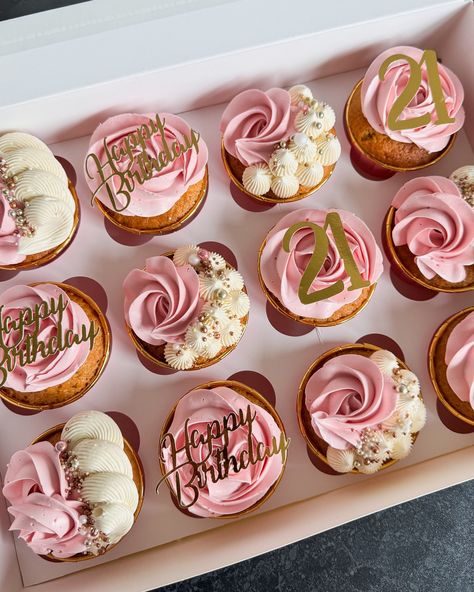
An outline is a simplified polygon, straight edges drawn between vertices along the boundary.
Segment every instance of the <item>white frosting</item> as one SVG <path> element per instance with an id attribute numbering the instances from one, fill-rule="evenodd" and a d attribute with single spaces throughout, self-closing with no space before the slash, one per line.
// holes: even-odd
<path id="1" fill-rule="evenodd" d="M 302 84 L 292 86 L 289 90 L 290 98 L 292 105 L 298 105 L 299 102 L 305 99 L 310 100 L 313 98 L 312 92 L 307 86 Z"/>
<path id="2" fill-rule="evenodd" d="M 242 290 L 244 286 L 244 281 L 242 276 L 236 269 L 231 269 L 226 273 L 225 280 L 226 288 L 228 287 L 229 290 Z"/>
<path id="3" fill-rule="evenodd" d="M 199 273 L 199 291 L 201 296 L 206 299 L 212 299 L 216 292 L 224 288 L 224 283 L 222 279 L 213 276 L 209 277 L 203 273 Z"/>
<path id="4" fill-rule="evenodd" d="M 137 488 L 133 480 L 129 477 L 120 473 L 100 472 L 102 473 L 93 473 L 83 479 L 81 494 L 83 499 L 91 504 L 106 503 L 120 503 L 129 507 L 132 512 L 136 510 L 139 500 Z"/>
<path id="5" fill-rule="evenodd" d="M 68 181 L 65 171 L 49 150 L 45 150 L 31 147 L 27 147 L 11 151 L 4 155 L 8 172 L 8 176 L 13 176 L 18 175 L 28 170 L 36 170 L 49 172 L 59 177 L 66 186 Z"/>
<path id="6" fill-rule="evenodd" d="M 209 255 L 209 261 L 213 270 L 220 270 L 225 268 L 226 266 L 226 262 L 224 258 L 220 254 L 213 252 L 212 251 Z"/>
<path id="7" fill-rule="evenodd" d="M 313 187 L 317 185 L 322 179 L 324 175 L 324 168 L 319 162 L 315 161 L 310 164 L 305 164 L 299 165 L 297 170 L 296 175 L 300 183 L 304 187 Z"/>
<path id="8" fill-rule="evenodd" d="M 260 163 L 258 164 L 249 166 L 243 171 L 242 181 L 245 189 L 250 193 L 257 196 L 264 195 L 270 191 L 271 183 L 271 173 L 267 163 Z"/>
<path id="9" fill-rule="evenodd" d="M 408 433 L 404 434 L 403 432 L 398 433 L 392 438 L 388 440 L 388 444 L 390 452 L 390 455 L 393 459 L 400 460 L 406 457 L 410 454 L 412 446 L 412 436 Z"/>
<path id="10" fill-rule="evenodd" d="M 108 472 L 109 473 L 121 473 L 133 479 L 133 470 L 128 456 L 120 446 L 104 440 L 92 439 L 85 439 L 78 442 L 72 450 L 78 461 L 81 472 L 86 473 Z"/>
<path id="11" fill-rule="evenodd" d="M 272 154 L 269 163 L 269 167 L 272 173 L 277 176 L 289 175 L 293 175 L 296 171 L 298 164 L 295 156 L 290 149 L 282 148 L 277 148 Z"/>
<path id="12" fill-rule="evenodd" d="M 304 164 L 313 162 L 316 157 L 317 151 L 316 147 L 313 141 L 307 136 L 303 133 L 299 132 L 293 135 L 293 137 L 288 147 L 295 157 L 299 164 Z"/>
<path id="13" fill-rule="evenodd" d="M 211 336 L 207 340 L 203 351 L 202 352 L 203 357 L 207 359 L 212 359 L 217 356 L 222 349 L 223 345 L 222 341 Z"/>
<path id="14" fill-rule="evenodd" d="M 198 255 L 199 247 L 192 245 L 187 245 L 176 249 L 173 255 L 173 260 L 176 266 L 193 265 L 195 261 L 200 262 Z"/>
<path id="15" fill-rule="evenodd" d="M 61 439 L 67 441 L 72 448 L 81 440 L 94 438 L 107 441 L 123 448 L 123 438 L 120 429 L 114 420 L 109 416 L 103 412 L 92 410 L 77 413 L 66 423 L 62 431 Z"/>
<path id="16" fill-rule="evenodd" d="M 316 112 L 311 109 L 306 112 L 302 111 L 298 113 L 295 119 L 295 127 L 297 131 L 305 134 L 313 139 L 318 137 L 324 132 L 322 123 L 317 116 Z"/>
<path id="17" fill-rule="evenodd" d="M 223 308 L 229 315 L 234 316 L 238 318 L 242 318 L 248 314 L 250 307 L 250 300 L 248 296 L 245 292 L 234 290 L 229 293 L 223 302 Z"/>
<path id="18" fill-rule="evenodd" d="M 354 465 L 355 455 L 352 449 L 343 450 L 332 448 L 334 447 L 329 446 L 326 454 L 328 463 L 331 468 L 340 473 L 345 473 L 349 472 L 353 469 Z"/>
<path id="19" fill-rule="evenodd" d="M 373 474 L 377 472 L 381 469 L 382 465 L 382 461 L 378 461 L 376 462 L 371 462 L 367 464 L 361 462 L 357 470 L 361 473 L 366 474 Z"/>
<path id="20" fill-rule="evenodd" d="M 426 408 L 423 402 L 420 398 L 416 398 L 411 413 L 411 433 L 418 433 L 425 426 L 427 419 L 427 413 Z"/>
<path id="21" fill-rule="evenodd" d="M 32 135 L 22 132 L 10 132 L 0 136 L 0 153 L 5 154 L 23 148 L 34 148 L 50 152 L 48 146 L 38 138 Z"/>
<path id="22" fill-rule="evenodd" d="M 96 528 L 108 536 L 110 544 L 115 544 L 132 528 L 134 521 L 134 514 L 128 506 L 121 503 L 102 503 L 94 507 L 92 514 L 94 518 L 94 523 Z"/>
<path id="23" fill-rule="evenodd" d="M 242 335 L 243 331 L 243 326 L 241 322 L 237 319 L 233 319 L 226 325 L 221 329 L 221 341 L 224 346 L 228 347 L 238 342 Z"/>
<path id="24" fill-rule="evenodd" d="M 177 344 L 171 343 L 167 343 L 165 346 L 164 353 L 165 359 L 169 366 L 178 370 L 184 370 L 192 368 L 197 357 L 198 357 L 198 353 L 190 347 L 183 347 L 183 346 L 176 348 Z"/>
<path id="25" fill-rule="evenodd" d="M 299 182 L 297 177 L 293 175 L 283 175 L 285 176 L 274 177 L 272 181 L 271 188 L 273 192 L 277 197 L 281 198 L 286 199 L 293 196 L 298 192 L 299 188 Z"/>
<path id="26" fill-rule="evenodd" d="M 398 368 L 398 361 L 395 355 L 390 351 L 381 349 L 376 351 L 369 356 L 372 360 L 386 376 L 392 377 L 394 370 Z"/>
<path id="27" fill-rule="evenodd" d="M 326 166 L 336 163 L 341 154 L 341 146 L 337 137 L 332 134 L 328 134 L 327 136 L 322 136 L 316 139 L 317 153 L 317 158 L 320 163 Z"/>
<path id="28" fill-rule="evenodd" d="M 324 132 L 327 132 L 333 128 L 335 124 L 336 118 L 335 112 L 331 106 L 325 103 L 318 107 L 316 114 L 318 119 L 322 124 L 322 128 Z"/>

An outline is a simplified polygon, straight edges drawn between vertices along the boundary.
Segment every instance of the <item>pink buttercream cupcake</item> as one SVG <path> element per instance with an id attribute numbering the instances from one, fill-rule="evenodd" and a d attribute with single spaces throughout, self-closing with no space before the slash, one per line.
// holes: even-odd
<path id="1" fill-rule="evenodd" d="M 274 203 L 303 199 L 320 187 L 331 175 L 342 150 L 334 130 L 335 118 L 334 110 L 324 102 L 314 99 L 311 90 L 303 85 L 296 85 L 288 91 L 280 88 L 273 88 L 265 92 L 257 89 L 246 90 L 237 95 L 225 109 L 221 119 L 222 155 L 225 167 L 232 181 L 243 191 L 254 198 Z"/>
<path id="2" fill-rule="evenodd" d="M 128 330 L 134 344 L 141 353 L 156 363 L 177 370 L 193 370 L 202 368 L 216 363 L 236 347 L 246 327 L 250 305 L 242 276 L 220 255 L 190 244 L 169 254 L 148 258 L 144 269 L 131 270 L 124 282 L 124 312 Z"/>
<path id="3" fill-rule="evenodd" d="M 121 228 L 134 233 L 162 234 L 177 230 L 196 213 L 207 193 L 208 179 L 207 167 L 208 157 L 207 146 L 198 132 L 193 129 L 180 117 L 169 113 L 147 114 L 123 114 L 111 117 L 97 127 L 90 140 L 89 153 L 85 161 L 85 177 L 93 195 L 92 200 L 109 220 Z"/>
<path id="4" fill-rule="evenodd" d="M 470 425 L 474 425 L 474 307 L 470 307 L 455 314 L 442 323 L 434 335 L 430 345 L 428 359 L 431 379 L 440 400 L 447 409 L 455 416 Z"/>
<path id="5" fill-rule="evenodd" d="M 164 423 L 160 440 L 160 462 L 163 478 L 169 486 L 178 508 L 191 515 L 203 517 L 237 517 L 256 509 L 268 499 L 277 487 L 285 467 L 289 442 L 286 438 L 283 423 L 275 410 L 258 392 L 236 381 L 215 381 L 196 387 L 181 398 Z"/>
<path id="6" fill-rule="evenodd" d="M 383 270 L 382 254 L 369 228 L 354 214 L 341 210 L 323 210 L 301 209 L 284 216 L 268 234 L 260 250 L 259 263 L 259 275 L 262 287 L 271 304 L 282 313 L 295 320 L 316 326 L 327 326 L 342 323 L 357 314 L 367 303 Z M 335 240 L 334 231 L 340 237 Z"/>
<path id="7" fill-rule="evenodd" d="M 74 416 L 65 424 L 53 428 L 44 433 L 25 449 L 14 453 L 8 465 L 4 480 L 3 495 L 10 504 L 8 511 L 14 518 L 9 530 L 18 531 L 18 535 L 34 553 L 48 560 L 74 562 L 93 558 L 106 552 L 118 543 L 131 529 L 141 508 L 144 493 L 142 469 L 139 458 L 122 435 L 119 426 L 107 415 L 98 411 L 84 411 Z"/>
<path id="8" fill-rule="evenodd" d="M 300 429 L 308 445 L 317 456 L 334 470 L 341 473 L 352 472 L 372 474 L 407 456 L 410 452 L 417 435 L 426 422 L 426 410 L 421 396 L 419 380 L 407 367 L 390 352 L 364 343 L 337 347 L 325 353 L 313 363 L 305 375 L 299 389 L 297 408 Z"/>
<path id="9" fill-rule="evenodd" d="M 395 196 L 385 221 L 385 237 L 388 254 L 393 263 L 411 280 L 433 290 L 447 292 L 459 292 L 474 289 L 474 209 L 463 197 L 455 183 L 441 176 L 431 176 L 412 179 L 402 186 Z"/>
<path id="10" fill-rule="evenodd" d="M 71 403 L 85 394 L 95 383 L 102 373 L 108 361 L 110 346 L 110 332 L 107 320 L 98 306 L 92 299 L 78 289 L 66 284 L 45 283 L 28 285 L 18 285 L 5 290 L 0 296 L 0 335 L 3 357 L 0 367 L 0 396 L 9 402 L 20 407 L 40 410 L 58 407 Z"/>
<path id="11" fill-rule="evenodd" d="M 389 129 L 389 114 L 407 85 L 411 75 L 411 69 L 407 60 L 401 58 L 391 62 L 382 80 L 379 74 L 380 68 L 386 59 L 397 54 L 402 54 L 420 63 L 424 54 L 423 50 L 414 47 L 400 46 L 382 52 L 370 65 L 363 79 L 353 89 L 345 108 L 345 125 L 353 149 L 368 160 L 376 170 L 377 165 L 386 170 L 397 171 L 415 170 L 432 164 L 444 155 L 450 147 L 455 134 L 464 124 L 465 114 L 462 105 L 464 94 L 462 84 L 454 73 L 439 63 L 435 64 L 439 78 L 448 117 L 453 118 L 453 123 L 437 124 L 438 114 L 430 86 L 426 62 L 421 67 L 421 80 L 418 90 L 408 106 L 404 107 L 398 120 L 404 120 L 430 116 L 427 123 L 414 125 L 408 129 Z"/>

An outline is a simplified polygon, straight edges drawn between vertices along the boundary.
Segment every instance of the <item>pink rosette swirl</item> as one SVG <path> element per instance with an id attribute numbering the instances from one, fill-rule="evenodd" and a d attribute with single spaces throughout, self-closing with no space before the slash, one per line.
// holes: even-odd
<path id="1" fill-rule="evenodd" d="M 167 164 L 158 172 L 153 170 L 153 176 L 142 184 L 135 182 L 129 205 L 120 211 L 122 215 L 146 217 L 158 216 L 170 210 L 189 187 L 203 179 L 208 159 L 208 149 L 203 139 L 199 137 L 197 146 L 185 151 L 186 139 L 191 137 L 192 129 L 182 118 L 170 113 L 159 113 L 158 115 L 163 124 L 163 133 L 156 133 L 143 140 L 147 155 L 160 161 L 159 156 L 161 152 L 165 152 Z M 157 114 L 124 114 L 111 117 L 97 127 L 90 139 L 89 153 L 94 153 L 103 166 L 107 162 L 109 153 L 115 148 L 123 147 L 126 136 L 133 134 L 142 126 L 149 125 L 150 119 L 156 120 Z M 85 176 L 90 189 L 105 206 L 113 209 L 113 205 L 96 166 L 86 158 L 85 167 Z M 133 164 L 128 154 L 122 157 L 116 164 L 119 171 L 124 172 L 128 170 L 135 171 L 139 169 L 138 158 L 144 149 L 142 145 L 138 144 L 130 147 L 134 160 Z M 108 181 L 115 199 L 122 209 L 126 204 L 126 197 L 119 193 L 121 184 L 120 177 L 115 175 Z M 179 156 L 171 162 L 168 155 L 173 155 L 173 145 L 179 146 Z M 104 170 L 105 178 L 113 173 L 109 165 Z"/>
<path id="2" fill-rule="evenodd" d="M 202 304 L 199 294 L 199 277 L 191 265 L 176 266 L 172 260 L 165 256 L 156 256 L 146 260 L 145 270 L 133 269 L 126 278 L 123 285 L 124 293 L 124 310 L 126 321 L 129 326 L 140 339 L 152 345 L 161 345 L 165 343 L 183 343 L 184 335 L 188 327 L 198 315 Z"/>
<path id="3" fill-rule="evenodd" d="M 233 98 L 224 111 L 221 119 L 220 128 L 226 151 L 247 166 L 263 161 L 268 162 L 276 144 L 281 141 L 287 140 L 294 131 L 294 115 L 291 108 L 291 99 L 288 91 L 278 88 L 273 88 L 265 92 L 255 89 L 243 91 Z"/>
<path id="4" fill-rule="evenodd" d="M 459 399 L 470 403 L 471 406 L 474 410 L 474 311 L 455 326 L 448 338 L 446 347 L 445 362 L 447 366 L 447 379 L 450 386 Z"/>
<path id="5" fill-rule="evenodd" d="M 271 448 L 273 436 L 279 444 L 282 433 L 271 414 L 261 407 L 254 404 L 231 388 L 218 386 L 210 389 L 196 389 L 184 396 L 178 403 L 168 433 L 174 436 L 177 449 L 183 448 L 195 429 L 194 442 L 199 444 L 192 451 L 192 460 L 197 463 L 205 461 L 207 465 L 216 468 L 215 452 L 222 449 L 224 445 L 224 437 L 218 438 L 212 440 L 212 454 L 209 454 L 209 447 L 198 440 L 205 437 L 211 424 L 222 426 L 224 418 L 232 412 L 238 416 L 240 409 L 245 416 L 249 404 L 252 415 L 256 414 L 250 434 L 247 425 L 241 426 L 229 433 L 228 452 L 238 458 L 242 451 L 249 451 L 249 441 L 255 454 L 259 442 Z M 275 455 L 242 469 L 237 473 L 231 468 L 225 478 L 213 482 L 208 473 L 206 485 L 199 489 L 197 500 L 187 508 L 189 512 L 202 517 L 208 517 L 234 514 L 249 509 L 263 497 L 277 480 L 283 469 L 283 462 L 280 453 Z M 177 455 L 176 461 L 181 490 L 182 504 L 190 504 L 194 498 L 192 488 L 186 484 L 196 485 L 197 481 L 187 459 L 186 452 L 180 451 Z M 166 473 L 171 473 L 168 479 L 172 488 L 176 493 L 176 478 L 169 448 L 166 443 L 162 448 L 162 457 Z"/>
<path id="6" fill-rule="evenodd" d="M 329 244 L 326 260 L 311 286 L 310 292 L 328 288 L 340 280 L 345 284 L 343 291 L 329 298 L 308 304 L 303 304 L 300 300 L 298 292 L 302 277 L 315 248 L 313 230 L 305 227 L 298 230 L 291 239 L 289 253 L 283 249 L 283 239 L 288 229 L 296 223 L 308 220 L 323 228 L 328 212 L 335 212 L 339 214 L 352 255 L 362 278 L 372 284 L 376 282 L 384 270 L 382 255 L 373 235 L 367 226 L 352 213 L 342 210 L 324 210 L 301 209 L 284 216 L 268 234 L 261 256 L 260 269 L 263 282 L 270 292 L 289 310 L 297 315 L 317 319 L 327 319 L 345 305 L 355 301 L 361 295 L 362 289 L 348 290 L 351 281 L 344 268 L 344 262 L 340 255 L 329 227 L 327 233 Z"/>
<path id="7" fill-rule="evenodd" d="M 395 246 L 406 245 L 415 258 L 416 265 L 426 279 L 431 279 L 436 275 L 451 283 L 462 282 L 466 277 L 465 267 L 474 264 L 474 210 L 462 197 L 455 184 L 448 179 L 438 176 L 414 178 L 402 186 L 393 199 L 392 205 L 396 210 L 392 235 Z"/>
<path id="8" fill-rule="evenodd" d="M 19 536 L 36 554 L 45 555 L 50 553 L 59 558 L 66 558 L 85 551 L 85 536 L 79 533 L 80 524 L 79 517 L 84 506 L 76 500 L 67 499 L 67 483 L 64 471 L 59 460 L 59 454 L 50 442 L 40 442 L 13 454 L 7 469 L 3 494 L 11 505 L 8 510 L 14 519 L 9 530 L 19 530 Z"/>
<path id="9" fill-rule="evenodd" d="M 25 260 L 26 257 L 18 253 L 18 244 L 19 238 L 14 220 L 8 213 L 10 209 L 8 202 L 2 192 L 5 186 L 0 179 L 0 265 L 11 265 L 19 263 Z"/>
<path id="10" fill-rule="evenodd" d="M 313 374 L 306 385 L 305 394 L 305 405 L 311 417 L 312 426 L 318 436 L 331 446 L 338 449 L 346 449 L 357 445 L 362 431 L 366 428 L 375 427 L 394 413 L 398 397 L 394 381 L 384 375 L 374 362 L 365 356 L 353 354 L 345 354 L 331 359 Z"/>
<path id="11" fill-rule="evenodd" d="M 449 116 L 455 119 L 454 123 L 444 124 L 436 124 L 437 117 L 428 79 L 426 64 L 422 64 L 422 74 L 421 83 L 416 95 L 402 113 L 401 119 L 409 119 L 421 116 L 427 113 L 431 114 L 431 121 L 426 125 L 411 129 L 391 130 L 388 126 L 388 116 L 395 102 L 405 88 L 410 77 L 410 66 L 404 59 L 392 62 L 385 74 L 384 81 L 380 80 L 379 71 L 382 64 L 387 58 L 395 54 L 405 54 L 419 63 L 424 52 L 420 49 L 408 46 L 398 46 L 382 52 L 370 65 L 364 77 L 361 90 L 361 101 L 363 114 L 374 129 L 396 141 L 406 143 L 413 143 L 430 153 L 437 152 L 445 148 L 451 135 L 458 131 L 464 124 L 465 114 L 463 107 L 464 92 L 462 84 L 456 75 L 446 67 L 438 63 L 438 71 L 447 111 Z"/>
<path id="12" fill-rule="evenodd" d="M 15 321 L 20 318 L 22 311 L 28 308 L 33 310 L 43 302 L 51 303 L 52 299 L 57 304 L 61 294 L 66 307 L 62 314 L 58 312 L 39 319 L 37 330 L 34 323 L 25 326 L 23 336 L 13 329 L 8 332 L 2 329 L 2 369 L 5 379 L 4 385 L 20 392 L 37 392 L 63 383 L 73 376 L 85 362 L 90 352 L 89 343 L 85 341 L 73 345 L 46 357 L 41 356 L 40 350 L 34 362 L 21 366 L 17 362 L 10 372 L 5 365 L 9 348 L 25 349 L 27 340 L 48 343 L 60 334 L 63 341 L 67 331 L 80 336 L 84 327 L 89 330 L 91 322 L 79 304 L 70 299 L 64 290 L 53 284 L 40 284 L 35 286 L 19 285 L 9 288 L 0 295 L 0 319 L 2 328 L 10 327 L 9 317 Z"/>

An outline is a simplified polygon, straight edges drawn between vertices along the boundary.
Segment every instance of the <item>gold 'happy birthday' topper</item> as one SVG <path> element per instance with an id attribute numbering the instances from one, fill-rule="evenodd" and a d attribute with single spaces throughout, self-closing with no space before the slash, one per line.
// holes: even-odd
<path id="1" fill-rule="evenodd" d="M 69 300 L 65 302 L 61 293 L 57 299 L 53 297 L 48 300 L 44 300 L 32 307 L 26 307 L 20 310 L 17 319 L 3 313 L 4 306 L 0 305 L 0 348 L 2 352 L 0 362 L 0 388 L 4 385 L 8 377 L 8 373 L 13 371 L 17 365 L 23 367 L 34 363 L 38 357 L 47 358 L 83 342 L 89 342 L 90 351 L 92 350 L 94 341 L 100 330 L 92 320 L 89 326 L 82 324 L 78 333 L 72 329 L 62 330 L 63 315 L 69 304 Z M 56 333 L 45 341 L 38 338 L 41 330 L 41 321 L 55 314 Z M 6 336 L 12 336 L 14 340 L 13 346 L 5 344 Z"/>
<path id="2" fill-rule="evenodd" d="M 304 221 L 296 223 L 286 230 L 283 240 L 283 247 L 286 252 L 291 252 L 291 240 L 295 233 L 304 228 L 312 229 L 314 236 L 314 250 L 302 276 L 298 291 L 298 297 L 303 304 L 311 304 L 334 296 L 344 290 L 344 281 L 340 279 L 330 286 L 309 293 L 309 291 L 315 279 L 321 270 L 328 254 L 329 242 L 326 229 L 330 226 L 336 246 L 343 261 L 346 273 L 352 282 L 347 289 L 351 291 L 370 286 L 370 281 L 363 279 L 357 267 L 347 240 L 340 216 L 337 212 L 329 212 L 322 227 L 310 221 Z"/>
<path id="3" fill-rule="evenodd" d="M 246 409 L 239 409 L 238 413 L 232 412 L 223 417 L 221 421 L 215 420 L 208 423 L 205 434 L 195 429 L 189 431 L 189 418 L 185 421 L 184 430 L 184 445 L 178 449 L 174 435 L 169 432 L 163 435 L 160 441 L 161 458 L 162 462 L 171 461 L 171 469 L 162 477 L 156 488 L 157 493 L 162 481 L 174 479 L 176 497 L 180 507 L 184 509 L 191 507 L 198 501 L 201 489 L 206 488 L 209 479 L 214 484 L 226 479 L 231 474 L 235 474 L 280 453 L 283 465 L 286 461 L 287 452 L 290 442 L 282 430 L 279 439 L 272 435 L 270 446 L 260 441 L 254 442 L 253 426 L 257 413 L 248 405 Z M 235 455 L 228 451 L 230 433 L 242 427 L 247 429 L 247 445 Z M 193 459 L 193 452 L 201 448 L 204 450 L 205 456 L 198 461 Z M 189 477 L 184 483 L 180 469 L 189 467 Z M 190 501 L 186 502 L 186 496 Z"/>
<path id="4" fill-rule="evenodd" d="M 395 131 L 407 129 L 413 129 L 428 125 L 431 121 L 431 111 L 413 118 L 399 119 L 403 112 L 409 105 L 420 89 L 422 80 L 422 65 L 425 63 L 429 87 L 435 108 L 437 119 L 432 122 L 436 125 L 453 123 L 455 119 L 449 116 L 439 74 L 436 54 L 435 50 L 425 50 L 419 62 L 405 54 L 394 54 L 385 59 L 379 70 L 379 79 L 383 81 L 391 63 L 400 60 L 406 61 L 409 65 L 410 73 L 409 79 L 404 89 L 395 100 L 388 115 L 387 123 L 390 130 Z"/>
<path id="5" fill-rule="evenodd" d="M 132 132 L 126 135 L 118 142 L 109 146 L 107 136 L 103 140 L 103 147 L 106 158 L 105 162 L 101 162 L 96 153 L 89 153 L 86 158 L 85 165 L 86 173 L 89 179 L 94 179 L 97 173 L 100 178 L 101 182 L 94 192 L 91 199 L 92 206 L 99 191 L 105 188 L 112 207 L 117 212 L 121 212 L 127 208 L 131 200 L 131 194 L 137 185 L 142 185 L 182 155 L 194 148 L 197 154 L 199 150 L 199 142 L 200 134 L 191 128 L 189 135 L 183 134 L 183 143 L 176 139 L 170 143 L 166 136 L 165 129 L 165 119 L 156 114 L 154 119 L 149 119 L 147 124 L 142 125 Z M 159 134 L 162 150 L 154 156 L 150 154 L 146 141 Z M 125 197 L 125 205 L 121 206 L 116 199 L 119 195 Z M 126 162 L 127 168 L 120 167 Z M 95 170 L 91 170 L 90 165 L 95 166 Z"/>

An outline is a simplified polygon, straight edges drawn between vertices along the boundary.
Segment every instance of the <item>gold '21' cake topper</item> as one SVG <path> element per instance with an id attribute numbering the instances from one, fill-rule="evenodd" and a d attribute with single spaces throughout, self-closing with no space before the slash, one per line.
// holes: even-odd
<path id="1" fill-rule="evenodd" d="M 336 246 L 343 261 L 346 273 L 350 279 L 351 283 L 347 289 L 351 291 L 370 286 L 370 281 L 363 279 L 357 267 L 345 234 L 340 215 L 336 212 L 329 212 L 322 227 L 310 221 L 299 222 L 289 227 L 283 238 L 283 248 L 288 254 L 291 250 L 290 242 L 293 236 L 297 231 L 303 228 L 308 228 L 312 230 L 314 235 L 314 250 L 302 276 L 298 291 L 299 300 L 304 304 L 311 304 L 334 296 L 344 290 L 344 281 L 340 279 L 330 286 L 311 292 L 309 291 L 315 279 L 324 265 L 329 249 L 329 241 L 326 228 L 330 227 Z"/>
<path id="2" fill-rule="evenodd" d="M 137 129 L 126 135 L 117 143 L 109 145 L 107 136 L 103 140 L 103 148 L 106 158 L 105 162 L 101 162 L 96 153 L 89 153 L 86 158 L 85 167 L 86 173 L 89 179 L 94 179 L 97 173 L 101 182 L 94 192 L 91 199 L 92 206 L 99 191 L 105 187 L 112 208 L 117 212 L 121 212 L 127 208 L 131 200 L 131 194 L 137 185 L 140 186 L 161 172 L 165 167 L 190 150 L 194 149 L 199 153 L 199 142 L 200 134 L 191 128 L 189 135 L 182 134 L 182 143 L 178 138 L 171 142 L 166 136 L 165 127 L 166 119 L 161 119 L 159 114 L 155 114 L 154 118 L 150 118 L 147 124 L 140 125 Z M 162 150 L 155 154 L 151 154 L 147 143 L 154 135 L 159 135 Z M 116 196 L 124 196 L 124 206 L 117 202 Z"/>
<path id="3" fill-rule="evenodd" d="M 230 474 L 235 474 L 280 453 L 283 465 L 286 461 L 287 452 L 290 442 L 282 431 L 278 440 L 273 435 L 270 446 L 261 441 L 254 443 L 253 424 L 257 413 L 248 405 L 246 409 L 240 409 L 223 417 L 222 421 L 214 420 L 208 423 L 205 433 L 195 429 L 189 430 L 189 418 L 184 423 L 184 445 L 178 448 L 174 435 L 168 432 L 160 439 L 161 461 L 171 467 L 158 483 L 156 492 L 164 480 L 174 480 L 174 489 L 179 506 L 184 509 L 191 507 L 198 501 L 201 489 L 208 487 L 209 481 L 215 484 L 228 478 Z M 247 429 L 247 445 L 236 454 L 229 452 L 230 433 L 242 427 Z M 204 456 L 198 460 L 194 460 L 198 449 L 204 450 Z M 182 480 L 183 474 L 180 469 L 186 468 L 186 482 Z"/>
<path id="4" fill-rule="evenodd" d="M 429 88 L 431 92 L 437 119 L 432 122 L 436 125 L 453 123 L 455 119 L 449 116 L 439 74 L 436 54 L 434 50 L 425 50 L 419 62 L 405 54 L 394 54 L 385 59 L 379 70 L 379 78 L 383 81 L 391 63 L 400 60 L 407 61 L 410 71 L 409 79 L 404 89 L 395 100 L 389 113 L 387 121 L 389 129 L 394 131 L 422 127 L 428 125 L 431 121 L 431 111 L 413 118 L 399 119 L 403 112 L 409 105 L 419 91 L 422 80 L 422 67 L 425 63 Z"/>
<path id="5" fill-rule="evenodd" d="M 89 326 L 81 325 L 78 333 L 72 329 L 63 330 L 62 325 L 64 313 L 70 301 L 64 301 L 62 293 L 57 299 L 53 297 L 48 300 L 44 300 L 32 307 L 26 307 L 20 310 L 17 318 L 13 318 L 8 315 L 3 315 L 3 305 L 0 306 L 0 348 L 2 352 L 0 363 L 0 388 L 4 385 L 8 377 L 8 373 L 13 371 L 16 366 L 24 367 L 35 363 L 38 357 L 47 358 L 81 343 L 88 342 L 91 351 L 95 340 L 100 330 L 92 320 Z M 41 331 L 41 321 L 55 314 L 56 333 L 45 340 L 39 338 Z M 11 346 L 4 343 L 9 335 L 13 335 L 15 341 Z"/>

